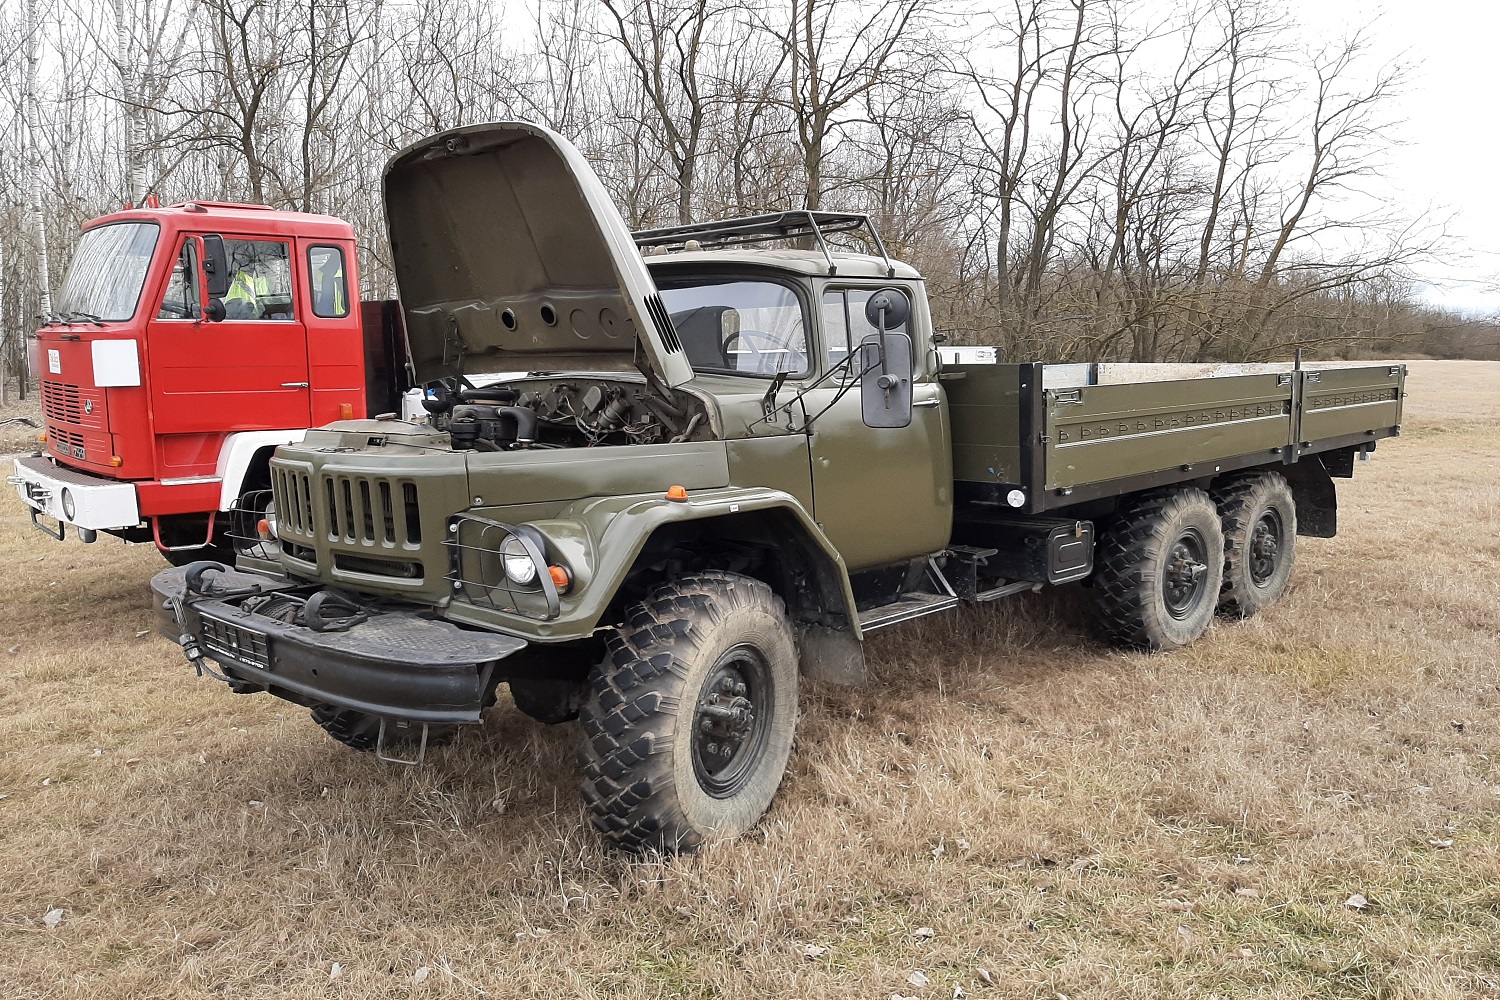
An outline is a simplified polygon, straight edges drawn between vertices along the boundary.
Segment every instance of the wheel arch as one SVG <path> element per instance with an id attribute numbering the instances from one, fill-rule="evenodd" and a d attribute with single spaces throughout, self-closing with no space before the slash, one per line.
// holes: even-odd
<path id="1" fill-rule="evenodd" d="M 685 508 L 680 515 L 661 521 L 645 536 L 622 582 L 651 578 L 651 564 L 674 550 L 690 551 L 704 559 L 703 567 L 736 572 L 762 580 L 786 603 L 789 613 L 799 626 L 816 625 L 859 632 L 857 613 L 848 574 L 841 556 L 807 514 L 790 496 L 766 502 L 748 500 L 726 505 L 732 509 L 697 511 Z"/>
<path id="2" fill-rule="evenodd" d="M 266 467 L 277 446 L 300 443 L 306 434 L 306 428 L 272 431 L 256 431 L 238 432 L 227 435 L 221 445 L 216 471 L 221 486 L 218 510 L 229 510 L 243 493 L 246 481 L 257 468 Z"/>

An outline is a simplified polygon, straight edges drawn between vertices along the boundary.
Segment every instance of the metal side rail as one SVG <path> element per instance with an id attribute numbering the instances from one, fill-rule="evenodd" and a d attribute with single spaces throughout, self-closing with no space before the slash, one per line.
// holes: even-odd
<path id="1" fill-rule="evenodd" d="M 865 633 L 948 610 L 960 604 L 959 597 L 935 560 L 927 558 L 927 581 L 930 591 L 910 591 L 902 594 L 899 600 L 862 611 L 859 618 L 861 628 Z"/>

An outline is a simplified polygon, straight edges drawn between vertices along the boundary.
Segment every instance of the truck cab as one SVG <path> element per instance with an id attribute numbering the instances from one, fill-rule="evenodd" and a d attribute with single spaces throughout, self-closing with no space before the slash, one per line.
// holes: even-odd
<path id="1" fill-rule="evenodd" d="M 56 300 L 56 308 L 31 339 L 31 361 L 39 373 L 45 430 L 43 451 L 18 461 L 12 481 L 38 525 L 61 539 L 70 525 L 85 542 L 106 531 L 132 541 L 152 541 L 174 560 L 205 552 L 225 554 L 223 514 L 245 490 L 265 487 L 267 461 L 277 445 L 299 441 L 308 427 L 366 413 L 365 350 L 353 229 L 340 219 L 243 204 L 193 202 L 120 211 L 88 222 Z"/>

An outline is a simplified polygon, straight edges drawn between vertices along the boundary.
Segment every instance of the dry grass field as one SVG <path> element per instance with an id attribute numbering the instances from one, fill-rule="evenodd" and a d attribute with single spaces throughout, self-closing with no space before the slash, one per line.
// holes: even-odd
<path id="1" fill-rule="evenodd" d="M 756 833 L 687 858 L 638 860 L 607 852 L 588 831 L 575 791 L 571 727 L 543 728 L 502 703 L 479 729 L 414 770 L 385 765 L 331 743 L 295 706 L 195 679 L 177 649 L 154 634 L 145 581 L 163 564 L 150 548 L 55 543 L 30 530 L 12 494 L 0 508 L 0 997 L 922 997 L 1500 997 L 1500 363 L 1426 362 L 1414 365 L 1405 431 L 1341 486 L 1341 535 L 1303 541 L 1291 596 L 1251 623 L 1221 623 L 1199 644 L 1172 656 L 1121 655 L 1093 641 L 1082 594 L 1069 590 L 902 627 L 871 641 L 874 682 L 867 690 L 808 689 L 788 784 Z"/>

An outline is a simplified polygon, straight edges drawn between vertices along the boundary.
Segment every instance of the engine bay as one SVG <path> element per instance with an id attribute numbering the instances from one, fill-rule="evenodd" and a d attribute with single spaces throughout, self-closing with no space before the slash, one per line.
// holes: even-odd
<path id="1" fill-rule="evenodd" d="M 446 379 L 430 384 L 422 401 L 434 429 L 448 434 L 452 449 L 488 452 L 533 449 L 672 443 L 712 438 L 705 408 L 699 399 L 683 391 L 668 393 L 648 383 L 589 377 L 519 379 L 478 386 L 461 379 Z"/>

